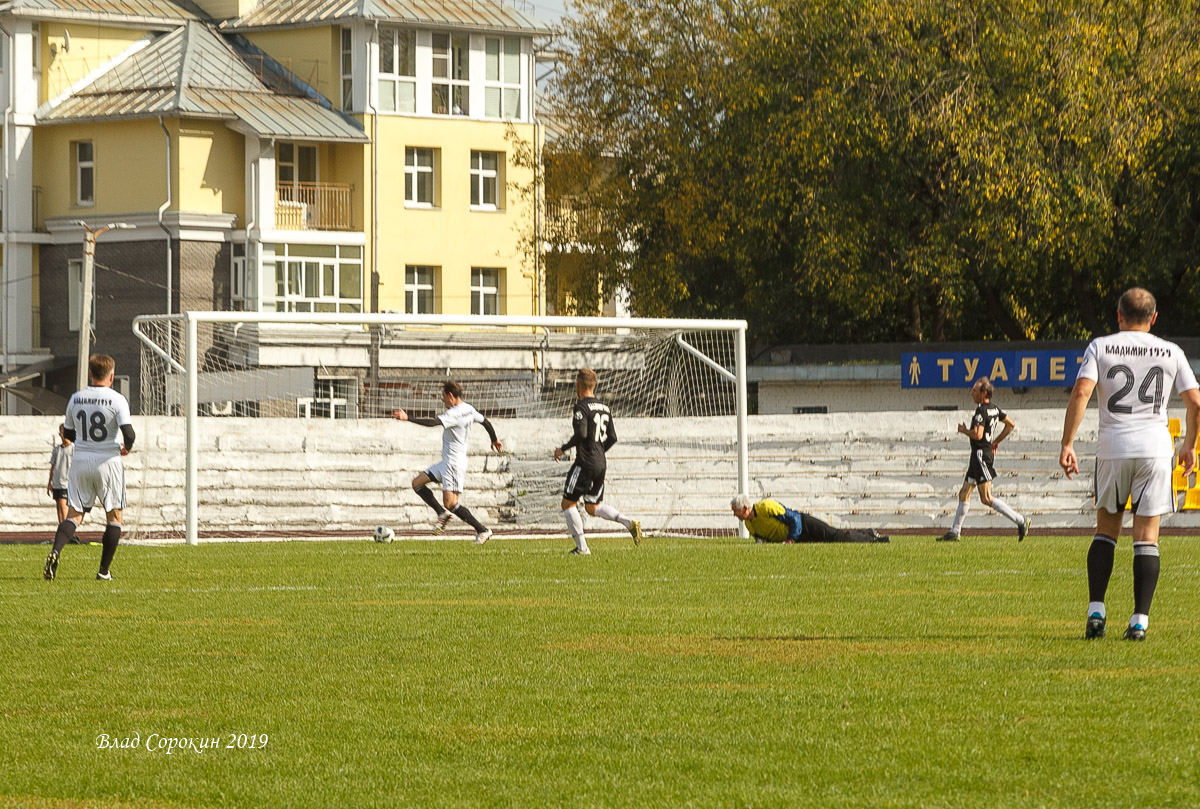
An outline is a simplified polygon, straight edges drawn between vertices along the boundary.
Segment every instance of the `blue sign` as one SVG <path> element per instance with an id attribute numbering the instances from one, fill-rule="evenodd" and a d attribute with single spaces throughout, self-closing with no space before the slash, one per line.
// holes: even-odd
<path id="1" fill-rule="evenodd" d="M 901 370 L 902 388 L 969 388 L 979 378 L 987 376 L 995 387 L 1073 387 L 1085 351 L 1081 349 L 1052 351 L 1007 351 L 902 353 Z"/>

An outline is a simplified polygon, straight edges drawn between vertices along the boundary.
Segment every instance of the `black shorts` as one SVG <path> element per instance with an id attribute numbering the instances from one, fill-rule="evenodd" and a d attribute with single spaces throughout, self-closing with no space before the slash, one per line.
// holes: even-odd
<path id="1" fill-rule="evenodd" d="M 583 502 L 591 504 L 602 503 L 606 469 L 595 470 L 580 466 L 578 463 L 573 463 L 569 471 L 564 485 L 563 498 L 572 502 Z"/>
<path id="2" fill-rule="evenodd" d="M 67 488 L 55 488 L 51 490 L 53 499 L 58 500 L 62 499 L 63 500 L 67 499 Z"/>
<path id="3" fill-rule="evenodd" d="M 977 485 L 984 482 L 989 482 L 995 477 L 994 462 L 994 456 L 990 449 L 978 449 L 972 451 L 965 480 L 970 483 Z"/>

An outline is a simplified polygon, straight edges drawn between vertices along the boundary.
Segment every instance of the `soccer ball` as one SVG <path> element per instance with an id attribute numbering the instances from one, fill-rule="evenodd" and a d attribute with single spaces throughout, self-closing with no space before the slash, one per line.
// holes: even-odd
<path id="1" fill-rule="evenodd" d="M 395 536 L 393 529 L 386 526 L 380 525 L 375 528 L 373 534 L 374 541 L 381 543 L 388 543 L 392 542 Z"/>

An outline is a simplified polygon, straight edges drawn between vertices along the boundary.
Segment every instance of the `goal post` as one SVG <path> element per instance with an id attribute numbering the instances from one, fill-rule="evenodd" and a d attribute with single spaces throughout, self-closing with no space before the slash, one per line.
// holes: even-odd
<path id="1" fill-rule="evenodd" d="M 132 328 L 142 344 L 141 412 L 185 417 L 185 542 L 196 545 L 200 537 L 201 426 L 217 415 L 292 418 L 319 410 L 321 417 L 380 418 L 400 404 L 428 408 L 430 383 L 465 375 L 474 380 L 466 398 L 489 418 L 544 419 L 568 417 L 574 394 L 565 381 L 580 367 L 596 365 L 601 378 L 597 396 L 611 405 L 619 428 L 630 418 L 712 419 L 735 426 L 736 492 L 749 490 L 747 418 L 746 321 L 730 320 L 474 315 L 435 315 L 280 312 L 191 312 L 137 317 Z M 674 498 L 682 501 L 688 473 L 675 471 Z M 693 467 L 716 466 L 698 455 Z M 669 442 L 659 454 L 673 454 Z M 480 393 L 492 397 L 481 405 Z M 529 489 L 528 481 L 512 489 Z"/>

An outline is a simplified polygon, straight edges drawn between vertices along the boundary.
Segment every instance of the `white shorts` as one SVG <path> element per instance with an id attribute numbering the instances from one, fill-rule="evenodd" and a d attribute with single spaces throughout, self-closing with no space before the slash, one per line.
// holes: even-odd
<path id="1" fill-rule="evenodd" d="M 102 456 L 76 452 L 68 476 L 68 506 L 79 514 L 87 513 L 98 500 L 106 512 L 126 508 L 126 490 L 123 461 L 120 456 Z"/>
<path id="2" fill-rule="evenodd" d="M 464 487 L 467 465 L 465 459 L 460 461 L 456 459 L 443 460 L 422 471 L 440 484 L 443 491 L 461 493 Z"/>
<path id="3" fill-rule="evenodd" d="M 1173 458 L 1123 458 L 1119 459 L 1097 459 L 1094 481 L 1094 496 L 1096 508 L 1115 514 L 1123 512 L 1127 502 L 1131 501 L 1131 510 L 1136 516 L 1151 517 L 1176 512 L 1175 495 L 1172 486 L 1172 470 Z"/>

